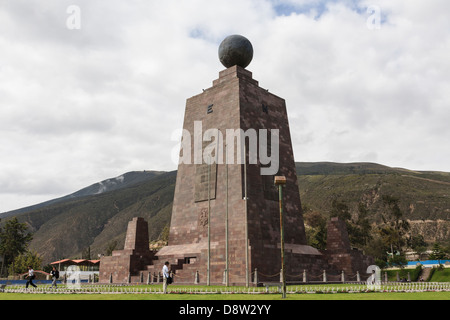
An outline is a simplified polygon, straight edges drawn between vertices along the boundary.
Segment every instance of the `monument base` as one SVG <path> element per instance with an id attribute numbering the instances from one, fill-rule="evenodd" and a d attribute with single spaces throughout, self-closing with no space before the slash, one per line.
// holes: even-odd
<path id="1" fill-rule="evenodd" d="M 114 251 L 112 256 L 102 258 L 100 262 L 100 283 L 155 283 L 162 282 L 162 268 L 167 260 L 170 264 L 170 269 L 174 274 L 174 283 L 189 285 L 207 285 L 207 259 L 208 249 L 206 241 L 194 244 L 167 246 L 156 252 L 148 250 L 148 225 L 143 218 L 134 218 L 128 225 L 125 250 Z M 367 267 L 374 264 L 373 259 L 350 247 L 345 223 L 337 218 L 332 218 L 329 223 L 327 237 L 328 241 L 327 250 L 321 251 L 307 245 L 285 244 L 286 282 L 291 283 L 298 283 L 341 282 L 343 273 L 346 281 L 355 281 L 366 278 Z M 266 246 L 263 254 L 271 261 L 278 261 L 264 266 L 256 266 L 250 262 L 249 275 L 249 285 L 255 286 L 271 282 L 280 282 L 281 259 L 280 244 L 270 246 Z M 229 286 L 235 286 L 246 285 L 246 276 L 245 263 L 235 267 L 229 274 Z M 218 264 L 211 264 L 210 274 L 214 275 L 221 274 L 211 278 L 210 285 L 224 285 L 226 281 L 226 272 L 225 263 Z M 215 243 L 210 246 L 212 254 L 217 253 L 216 248 L 221 248 L 223 244 Z"/>

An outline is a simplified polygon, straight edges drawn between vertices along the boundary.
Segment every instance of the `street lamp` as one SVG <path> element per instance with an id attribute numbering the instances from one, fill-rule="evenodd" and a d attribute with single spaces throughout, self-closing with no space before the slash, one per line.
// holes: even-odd
<path id="1" fill-rule="evenodd" d="M 282 299 L 286 298 L 286 284 L 285 269 L 284 248 L 284 236 L 283 217 L 283 213 L 282 188 L 286 183 L 286 177 L 284 176 L 276 176 L 274 181 L 276 186 L 278 186 L 279 192 L 279 199 L 280 217 L 280 221 L 281 245 L 281 249 L 282 279 L 283 283 L 282 294 Z"/>

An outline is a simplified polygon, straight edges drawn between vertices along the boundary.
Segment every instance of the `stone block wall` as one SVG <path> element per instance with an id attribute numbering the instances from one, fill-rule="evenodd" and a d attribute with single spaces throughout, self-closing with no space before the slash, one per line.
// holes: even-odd
<path id="1" fill-rule="evenodd" d="M 154 258 L 155 252 L 150 251 L 149 247 L 148 228 L 148 223 L 142 218 L 137 217 L 130 221 L 128 225 L 125 243 L 124 250 L 119 250 L 113 251 L 112 256 L 102 257 L 100 263 L 99 278 L 99 282 L 106 283 L 110 282 L 110 277 L 112 276 L 113 283 L 127 283 L 130 276 L 137 276 L 141 270 L 147 269 L 147 265 L 151 265 Z"/>

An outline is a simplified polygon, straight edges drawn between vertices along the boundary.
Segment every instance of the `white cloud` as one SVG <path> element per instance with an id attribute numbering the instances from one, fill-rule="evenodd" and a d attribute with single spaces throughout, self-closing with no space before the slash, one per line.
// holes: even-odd
<path id="1" fill-rule="evenodd" d="M 278 0 L 186 1 L 74 1 L 63 0 L 43 1 L 5 0 L 0 11 L 0 156 L 0 212 L 61 196 L 102 180 L 133 170 L 175 170 L 176 166 L 169 160 L 175 142 L 170 140 L 172 132 L 182 126 L 186 99 L 209 87 L 223 68 L 217 58 L 217 46 L 226 35 L 237 33 L 247 36 L 255 48 L 254 60 L 248 68 L 263 87 L 286 99 L 296 161 L 376 161 L 387 165 L 426 170 L 450 170 L 448 141 L 450 137 L 448 104 L 450 31 L 449 19 L 450 3 L 444 0 L 422 1 L 367 0 L 361 1 Z M 81 30 L 69 30 L 66 25 L 67 6 L 78 5 L 81 13 Z M 382 21 L 380 30 L 368 30 L 368 6 L 378 6 L 381 11 Z"/>

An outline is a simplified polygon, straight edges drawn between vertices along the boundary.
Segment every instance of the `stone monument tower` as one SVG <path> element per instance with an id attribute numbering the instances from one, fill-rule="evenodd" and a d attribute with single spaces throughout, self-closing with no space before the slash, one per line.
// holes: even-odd
<path id="1" fill-rule="evenodd" d="M 247 39 L 237 34 L 226 38 L 219 47 L 219 59 L 226 68 L 213 83 L 212 87 L 205 90 L 200 94 L 187 99 L 179 163 L 173 205 L 168 245 L 156 253 L 148 251 L 148 225 L 139 217 L 130 222 L 124 250 L 114 252 L 112 257 L 102 259 L 100 267 L 100 281 L 129 282 L 148 273 L 148 279 L 154 279 L 167 260 L 175 274 L 175 283 L 183 283 L 243 285 L 260 282 L 275 282 L 280 280 L 281 256 L 281 244 L 279 194 L 274 182 L 275 176 L 284 176 L 287 180 L 282 192 L 283 197 L 284 253 L 286 279 L 298 281 L 305 270 L 311 276 L 328 272 L 353 274 L 357 272 L 363 273 L 372 260 L 361 253 L 351 249 L 345 224 L 335 218 L 329 224 L 327 250 L 321 252 L 307 245 L 285 100 L 260 87 L 250 71 L 246 70 L 253 57 L 253 47 Z"/>
<path id="2" fill-rule="evenodd" d="M 162 260 L 171 259 L 184 260 L 184 267 L 177 272 L 182 276 L 189 269 L 198 269 L 201 283 L 221 283 L 228 276 L 229 283 L 242 284 L 249 282 L 253 272 L 257 269 L 260 279 L 280 271 L 280 229 L 278 192 L 274 182 L 275 175 L 284 175 L 288 180 L 283 192 L 284 199 L 286 258 L 288 272 L 303 271 L 321 253 L 306 244 L 306 240 L 285 100 L 260 87 L 246 68 L 253 58 L 252 44 L 244 37 L 236 35 L 225 38 L 219 49 L 219 58 L 226 68 L 213 83 L 212 87 L 187 100 L 183 127 L 184 132 L 173 205 L 169 244 L 157 254 Z"/>

